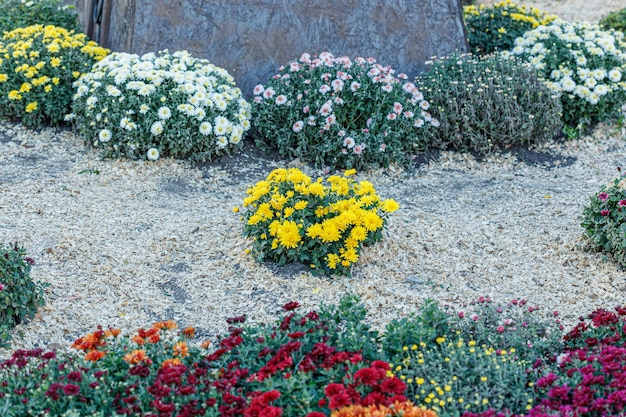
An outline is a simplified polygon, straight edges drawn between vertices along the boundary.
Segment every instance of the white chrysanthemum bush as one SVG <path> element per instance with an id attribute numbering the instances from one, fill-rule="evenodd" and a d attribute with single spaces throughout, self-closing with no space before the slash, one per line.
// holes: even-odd
<path id="1" fill-rule="evenodd" d="M 583 127 L 591 123 L 606 120 L 619 111 L 621 103 L 626 102 L 626 46 L 623 33 L 611 30 L 603 31 L 598 26 L 585 23 L 569 23 L 558 19 L 550 25 L 538 27 L 526 33 L 515 41 L 516 45 L 512 52 L 525 58 L 543 75 L 549 88 L 560 94 L 563 107 L 563 121 L 569 126 Z"/>
<path id="2" fill-rule="evenodd" d="M 258 146 L 277 148 L 281 156 L 300 159 L 321 167 L 340 168 L 365 168 L 409 163 L 411 155 L 422 147 L 423 131 L 439 124 L 428 112 L 429 104 L 412 82 L 406 82 L 407 76 L 403 74 L 394 75 L 394 69 L 377 64 L 374 59 L 336 57 L 324 51 L 318 58 L 312 58 L 308 53 L 280 68 L 279 72 L 263 85 L 257 85 L 254 90 L 253 114 Z"/>
<path id="3" fill-rule="evenodd" d="M 125 157 L 156 160 L 160 157 L 188 158 L 192 160 L 205 161 L 240 148 L 245 134 L 250 129 L 250 105 L 242 96 L 233 79 L 227 71 L 212 64 L 208 60 L 194 58 L 184 50 L 170 54 L 166 51 L 141 56 L 124 53 L 114 53 L 94 66 L 91 72 L 77 80 L 74 85 L 75 91 L 72 115 L 78 129 L 88 143 L 103 150 L 106 157 Z"/>

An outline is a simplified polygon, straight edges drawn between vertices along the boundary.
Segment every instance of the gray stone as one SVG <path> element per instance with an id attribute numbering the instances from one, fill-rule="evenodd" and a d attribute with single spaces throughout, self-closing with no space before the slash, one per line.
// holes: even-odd
<path id="1" fill-rule="evenodd" d="M 460 0 L 175 0 L 118 0 L 111 9 L 106 36 L 100 40 L 102 44 L 114 50 L 141 54 L 166 49 L 173 51 L 186 49 L 195 57 L 207 59 L 230 72 L 246 96 L 250 96 L 254 85 L 265 82 L 284 64 L 306 52 L 313 55 L 327 50 L 337 56 L 346 55 L 350 57 L 374 57 L 381 65 L 388 65 L 412 77 L 425 70 L 425 62 L 433 55 L 443 55 L 455 50 L 468 51 L 463 21 Z"/>

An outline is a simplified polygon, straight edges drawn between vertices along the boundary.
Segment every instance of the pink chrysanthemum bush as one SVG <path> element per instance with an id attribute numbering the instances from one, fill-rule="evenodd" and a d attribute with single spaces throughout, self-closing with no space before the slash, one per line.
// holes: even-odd
<path id="1" fill-rule="evenodd" d="M 352 266 L 358 261 L 363 246 L 380 241 L 386 222 L 387 215 L 400 207 L 393 199 L 381 200 L 372 183 L 365 181 L 356 182 L 352 177 L 357 171 L 348 169 L 343 176 L 334 175 L 329 177 L 324 185 L 322 177 L 314 181 L 297 168 L 273 170 L 266 179 L 249 188 L 243 204 L 244 235 L 253 238 L 253 253 L 259 261 L 270 260 L 281 266 L 291 262 L 299 262 L 305 265 L 310 265 L 312 273 L 350 275 Z"/>
<path id="2" fill-rule="evenodd" d="M 590 197 L 589 203 L 583 212 L 583 220 L 581 225 L 584 229 L 592 249 L 603 252 L 609 256 L 622 267 L 626 267 L 626 224 L 626 175 L 621 173 L 621 168 L 619 167 L 620 176 L 607 185 L 602 186 L 598 193 Z"/>
<path id="3" fill-rule="evenodd" d="M 255 87 L 253 113 L 257 130 L 257 146 L 277 148 L 281 156 L 300 159 L 321 167 L 346 168 L 385 167 L 392 163 L 405 164 L 410 163 L 410 156 L 422 148 L 420 141 L 424 131 L 440 123 L 427 112 L 429 104 L 413 83 L 406 81 L 407 76 L 403 74 L 394 75 L 395 71 L 390 67 L 379 64 L 373 59 L 338 57 L 325 52 L 316 58 L 304 53 L 300 58 L 280 67 L 278 73 L 266 83 Z"/>

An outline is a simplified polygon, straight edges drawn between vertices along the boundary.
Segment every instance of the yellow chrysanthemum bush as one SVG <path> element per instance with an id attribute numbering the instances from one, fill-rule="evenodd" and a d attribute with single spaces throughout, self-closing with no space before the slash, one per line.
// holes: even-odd
<path id="1" fill-rule="evenodd" d="M 56 26 L 34 25 L 7 32 L 0 39 L 0 117 L 11 118 L 19 118 L 24 125 L 31 127 L 38 127 L 45 123 L 53 125 L 60 123 L 69 112 L 73 94 L 72 83 L 83 74 L 90 71 L 92 65 L 106 56 L 110 51 L 88 40 L 85 34 L 78 34 Z"/>
<path id="2" fill-rule="evenodd" d="M 488 54 L 497 50 L 503 51 L 512 49 L 516 38 L 521 37 L 524 33 L 541 25 L 546 25 L 555 20 L 556 16 L 548 14 L 535 7 L 531 7 L 514 3 L 510 0 L 505 0 L 491 6 L 485 5 L 470 5 L 464 7 L 464 17 L 469 44 L 474 54 Z"/>
<path id="3" fill-rule="evenodd" d="M 266 179 L 249 188 L 243 204 L 244 235 L 254 238 L 253 252 L 259 261 L 269 260 L 281 265 L 291 262 L 300 262 L 311 267 L 312 273 L 330 275 L 351 275 L 351 268 L 358 260 L 363 246 L 380 240 L 386 221 L 386 215 L 397 210 L 400 204 L 393 200 L 381 200 L 371 183 L 367 181 L 358 182 L 352 178 L 356 170 L 346 170 L 343 176 L 330 176 L 325 183 L 321 177 L 314 181 L 297 168 L 273 170 Z"/>

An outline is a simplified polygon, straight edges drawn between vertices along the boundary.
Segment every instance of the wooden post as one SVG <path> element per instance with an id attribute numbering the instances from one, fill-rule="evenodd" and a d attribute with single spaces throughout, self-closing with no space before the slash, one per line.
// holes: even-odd
<path id="1" fill-rule="evenodd" d="M 116 0 L 114 1 L 108 0 L 105 4 L 105 14 L 102 18 L 106 17 L 106 26 L 102 26 L 106 31 L 106 46 L 114 51 L 126 52 L 133 53 L 133 39 L 135 27 L 135 18 L 136 0 Z"/>

